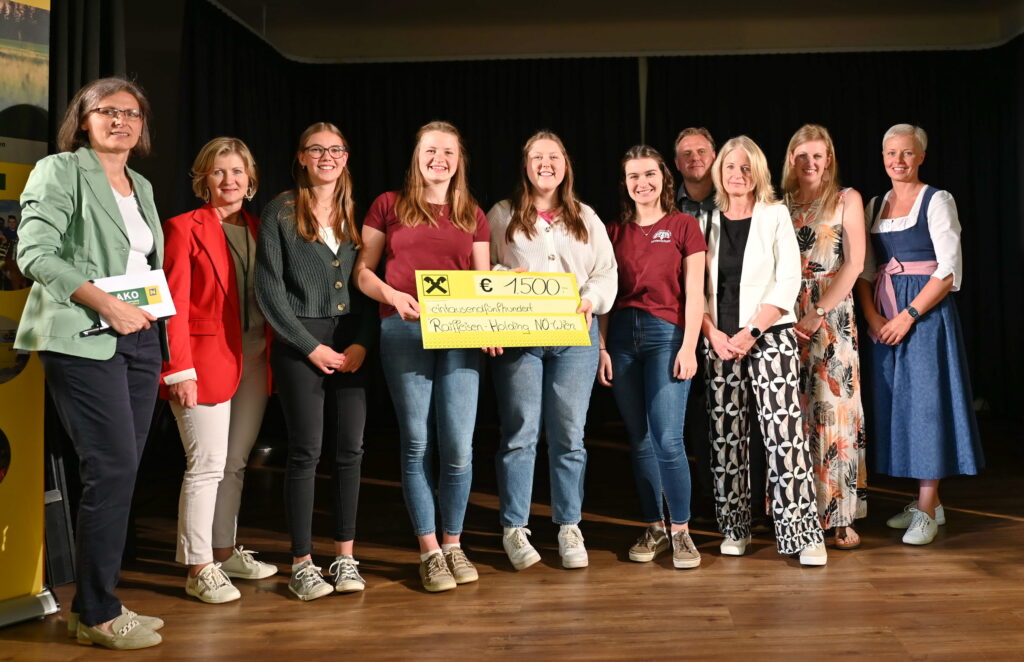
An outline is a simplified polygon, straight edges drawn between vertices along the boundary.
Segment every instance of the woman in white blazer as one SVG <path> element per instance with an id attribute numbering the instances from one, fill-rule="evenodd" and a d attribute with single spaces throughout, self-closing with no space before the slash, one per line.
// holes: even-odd
<path id="1" fill-rule="evenodd" d="M 720 551 L 726 555 L 742 556 L 750 540 L 749 432 L 748 401 L 754 397 L 767 454 L 768 483 L 779 554 L 799 554 L 802 565 L 825 565 L 827 558 L 822 530 L 818 520 L 810 450 L 803 431 L 799 401 L 799 351 L 794 328 L 794 307 L 801 283 L 800 252 L 787 207 L 776 201 L 765 156 L 758 146 L 745 135 L 730 139 L 721 149 L 712 169 L 718 208 L 702 226 L 708 246 L 708 283 L 703 324 L 713 473 L 719 527 L 724 536 Z"/>

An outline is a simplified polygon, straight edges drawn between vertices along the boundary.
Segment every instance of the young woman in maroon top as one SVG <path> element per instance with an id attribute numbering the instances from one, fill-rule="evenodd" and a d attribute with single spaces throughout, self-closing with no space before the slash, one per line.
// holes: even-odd
<path id="1" fill-rule="evenodd" d="M 488 221 L 468 190 L 464 147 L 456 127 L 444 122 L 432 122 L 420 128 L 403 190 L 379 195 L 366 216 L 362 232 L 363 246 L 355 267 L 358 287 L 381 304 L 381 351 L 383 367 L 399 422 L 404 495 L 421 553 L 420 577 L 427 592 L 448 591 L 458 584 L 476 581 L 479 576 L 459 545 L 472 477 L 472 446 L 482 354 L 478 349 L 427 350 L 423 348 L 414 275 L 416 269 L 445 270 L 490 270 Z M 436 512 L 433 491 L 436 484 L 443 536 L 440 546 L 435 533 Z M 430 464 L 434 445 L 440 458 L 440 474 L 435 482 Z M 386 270 L 383 282 L 374 272 L 386 250 Z"/>
<path id="2" fill-rule="evenodd" d="M 700 565 L 700 556 L 688 533 L 691 490 L 689 469 L 682 436 L 690 381 L 697 369 L 696 352 L 704 306 L 703 289 L 706 245 L 694 217 L 675 211 L 672 177 L 660 153 L 646 145 L 632 147 L 623 158 L 623 215 L 619 222 L 608 228 L 619 270 L 618 296 L 611 316 L 601 316 L 600 383 L 611 387 L 630 436 L 634 473 L 647 528 L 628 553 L 631 561 L 650 562 L 672 545 L 675 568 L 694 568 Z M 662 498 L 668 503 L 671 535 L 666 532 Z"/>

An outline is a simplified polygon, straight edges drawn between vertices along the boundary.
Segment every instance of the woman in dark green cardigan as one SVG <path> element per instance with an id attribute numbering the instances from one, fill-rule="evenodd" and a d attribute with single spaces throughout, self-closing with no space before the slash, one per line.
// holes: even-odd
<path id="1" fill-rule="evenodd" d="M 308 127 L 299 138 L 296 160 L 296 188 L 277 196 L 262 213 L 255 283 L 258 303 L 276 335 L 270 352 L 272 373 L 288 429 L 288 455 L 285 478 L 285 500 L 293 561 L 290 589 L 301 600 L 313 600 L 329 593 L 362 591 L 365 583 L 358 571 L 353 551 L 366 405 L 362 364 L 377 333 L 377 315 L 363 296 L 350 286 L 350 277 L 359 243 L 359 233 L 355 225 L 346 140 L 335 125 L 321 122 Z M 335 515 L 333 576 L 333 588 L 324 578 L 312 559 L 311 531 L 315 472 L 324 441 L 336 441 L 332 477 Z"/>

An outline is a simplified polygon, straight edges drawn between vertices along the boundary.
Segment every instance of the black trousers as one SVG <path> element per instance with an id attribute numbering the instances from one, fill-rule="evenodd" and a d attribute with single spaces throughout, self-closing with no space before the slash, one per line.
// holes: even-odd
<path id="1" fill-rule="evenodd" d="M 316 468 L 324 445 L 333 452 L 332 485 L 335 518 L 333 540 L 342 542 L 354 540 L 363 447 L 363 435 L 366 417 L 366 400 L 363 376 L 365 366 L 355 373 L 324 374 L 307 357 L 289 345 L 275 340 L 270 354 L 272 370 L 288 433 L 288 452 L 285 477 L 285 503 L 293 557 L 301 557 L 312 553 L 311 537 Z M 320 343 L 342 352 L 353 340 L 356 320 L 352 315 L 329 318 L 300 318 L 301 323 Z"/>
<path id="2" fill-rule="evenodd" d="M 136 476 L 148 433 L 157 394 L 161 363 L 158 329 L 154 328 L 119 337 L 113 357 L 106 360 L 89 359 L 52 352 L 40 352 L 48 387 L 60 418 L 78 454 L 82 493 L 79 505 L 75 540 L 76 548 L 77 586 L 71 609 L 90 627 L 121 615 L 121 603 L 113 593 L 118 581 Z"/>

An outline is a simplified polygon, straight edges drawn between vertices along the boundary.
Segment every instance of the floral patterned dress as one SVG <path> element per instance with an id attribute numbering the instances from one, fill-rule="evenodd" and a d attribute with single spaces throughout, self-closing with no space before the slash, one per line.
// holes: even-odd
<path id="1" fill-rule="evenodd" d="M 866 475 L 864 417 L 862 407 L 857 335 L 852 294 L 848 294 L 825 317 L 822 325 L 810 341 L 801 348 L 800 392 L 806 436 L 810 444 L 817 481 L 817 505 L 822 527 L 826 529 L 852 525 L 855 519 L 866 516 Z M 827 290 L 843 263 L 843 212 L 845 205 L 845 189 L 831 219 L 818 218 L 818 204 L 788 202 L 801 253 L 802 283 L 795 312 L 799 318 L 815 308 L 823 292 Z"/>

